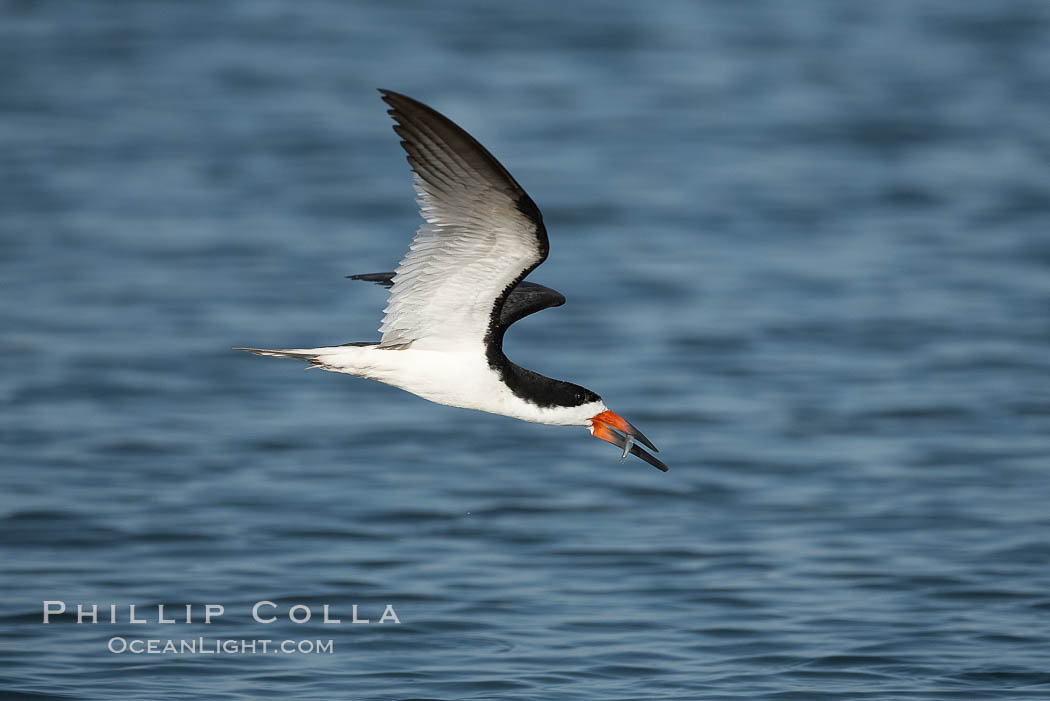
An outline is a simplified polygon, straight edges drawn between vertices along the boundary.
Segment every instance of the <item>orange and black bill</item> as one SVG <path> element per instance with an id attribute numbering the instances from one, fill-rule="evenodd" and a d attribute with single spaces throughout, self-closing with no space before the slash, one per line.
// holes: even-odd
<path id="1" fill-rule="evenodd" d="M 657 448 L 639 431 L 623 418 L 611 411 L 605 411 L 591 418 L 590 430 L 592 435 L 615 445 L 624 451 L 623 458 L 629 453 L 642 459 L 654 467 L 665 472 L 669 469 L 666 465 L 634 443 L 637 441 L 649 448 L 654 452 L 659 452 Z"/>

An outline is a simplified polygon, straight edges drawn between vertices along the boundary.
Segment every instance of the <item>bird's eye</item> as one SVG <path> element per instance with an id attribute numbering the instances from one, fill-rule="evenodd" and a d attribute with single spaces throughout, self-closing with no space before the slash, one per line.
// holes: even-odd
<path id="1" fill-rule="evenodd" d="M 576 392 L 575 395 L 575 399 L 578 401 L 582 401 L 583 397 L 582 393 L 580 392 Z"/>

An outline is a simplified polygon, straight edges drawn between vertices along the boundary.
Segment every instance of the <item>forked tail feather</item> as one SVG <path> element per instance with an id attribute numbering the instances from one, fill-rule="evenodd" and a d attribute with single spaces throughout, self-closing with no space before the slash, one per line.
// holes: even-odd
<path id="1" fill-rule="evenodd" d="M 241 347 L 236 347 L 232 350 L 242 350 L 256 355 L 272 357 L 290 358 L 302 360 L 308 362 L 313 366 L 318 366 L 322 365 L 321 355 L 318 351 L 323 349 L 268 349 Z"/>
<path id="2" fill-rule="evenodd" d="M 349 346 L 364 347 L 377 345 L 377 342 L 354 342 L 336 346 L 305 349 L 267 349 L 243 347 L 236 347 L 232 350 L 240 350 L 262 356 L 299 359 L 310 363 L 312 367 L 326 367 L 325 357 L 338 356 L 345 347 Z"/>

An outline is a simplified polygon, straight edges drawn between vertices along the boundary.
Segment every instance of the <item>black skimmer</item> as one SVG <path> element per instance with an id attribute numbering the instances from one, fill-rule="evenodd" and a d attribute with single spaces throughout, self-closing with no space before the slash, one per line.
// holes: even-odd
<path id="1" fill-rule="evenodd" d="M 378 342 L 359 342 L 330 347 L 276 350 L 239 348 L 263 356 L 298 358 L 323 369 L 383 382 L 439 404 L 483 411 L 541 424 L 587 427 L 592 435 L 622 448 L 622 459 L 631 453 L 664 472 L 669 468 L 634 442 L 658 452 L 654 445 L 630 423 L 609 409 L 595 392 L 571 383 L 552 379 L 513 364 L 502 351 L 503 337 L 509 325 L 535 312 L 565 303 L 563 294 L 523 279 L 547 258 L 550 244 L 539 208 L 503 166 L 480 143 L 446 117 L 422 103 L 392 91 L 381 90 L 410 165 L 423 223 L 396 272 L 353 275 L 347 277 L 381 284 L 391 289 Z"/>

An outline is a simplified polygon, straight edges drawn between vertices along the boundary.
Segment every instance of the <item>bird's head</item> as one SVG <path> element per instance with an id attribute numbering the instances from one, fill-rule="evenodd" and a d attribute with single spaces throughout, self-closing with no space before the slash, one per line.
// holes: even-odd
<path id="1" fill-rule="evenodd" d="M 668 467 L 659 460 L 636 444 L 635 441 L 639 442 L 655 452 L 659 452 L 657 448 L 637 429 L 622 417 L 601 405 L 604 410 L 589 419 L 589 430 L 592 435 L 615 445 L 623 451 L 621 459 L 626 459 L 628 454 L 633 454 L 661 471 L 667 471 Z"/>
<path id="2" fill-rule="evenodd" d="M 557 413 L 557 420 L 548 422 L 563 425 L 586 425 L 592 435 L 613 444 L 622 450 L 621 459 L 626 459 L 628 454 L 635 455 L 659 470 L 667 472 L 669 467 L 635 443 L 640 443 L 655 452 L 660 452 L 640 431 L 622 417 L 609 409 L 599 395 L 583 387 L 569 383 L 542 378 L 545 382 L 544 386 L 549 392 L 550 404 Z"/>

